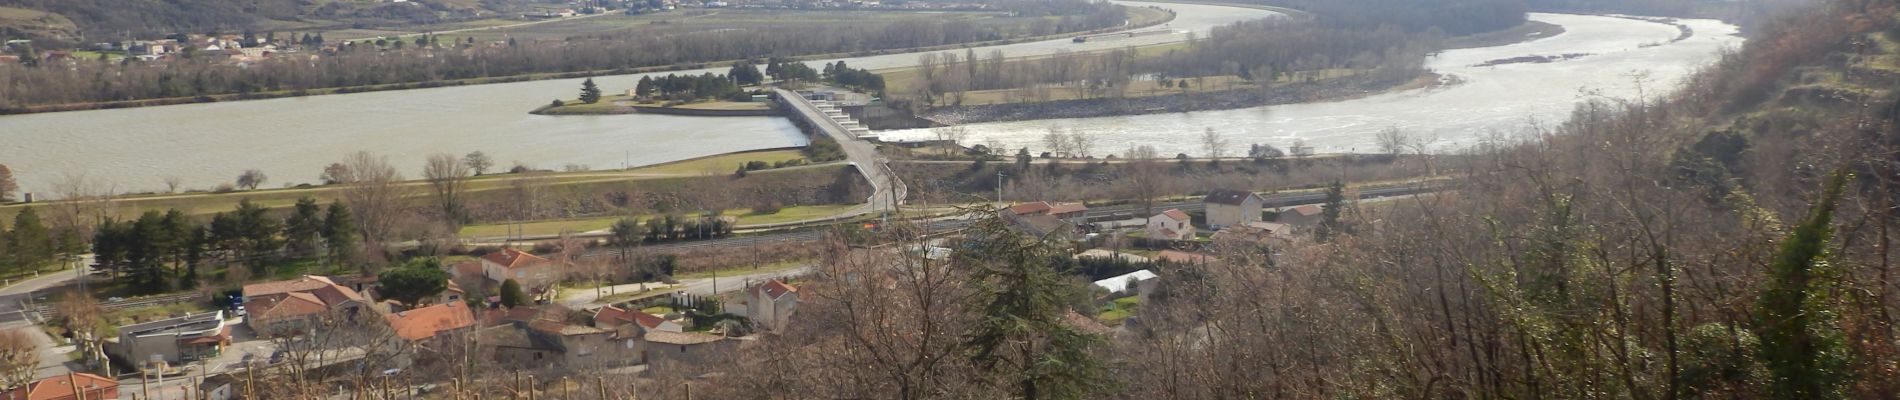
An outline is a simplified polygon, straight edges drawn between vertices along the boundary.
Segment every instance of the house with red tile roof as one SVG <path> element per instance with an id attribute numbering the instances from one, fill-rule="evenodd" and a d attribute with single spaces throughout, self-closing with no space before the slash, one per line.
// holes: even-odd
<path id="1" fill-rule="evenodd" d="M 662 317 L 636 310 L 625 309 L 610 305 L 597 310 L 593 317 L 595 327 L 606 329 L 637 328 L 637 330 L 630 330 L 620 335 L 624 337 L 632 337 L 644 332 L 657 331 L 682 332 L 684 327 L 676 322 L 668 320 Z"/>
<path id="2" fill-rule="evenodd" d="M 320 276 L 307 275 L 297 279 L 252 284 L 244 286 L 243 290 L 245 311 L 247 312 L 246 325 L 262 335 L 293 332 L 302 328 L 312 319 L 332 315 L 352 317 L 370 303 L 354 289 L 339 285 L 332 279 Z"/>
<path id="3" fill-rule="evenodd" d="M 1052 208 L 1051 204 L 1041 201 L 1024 203 L 1009 206 L 1006 210 L 1009 214 L 1020 216 L 1031 215 L 1039 215 L 1048 214 Z"/>
<path id="4" fill-rule="evenodd" d="M 1324 212 L 1324 208 L 1319 205 L 1308 204 L 1300 206 L 1284 209 L 1279 212 L 1277 222 L 1302 227 L 1310 227 L 1317 226 L 1323 217 Z"/>
<path id="5" fill-rule="evenodd" d="M 533 291 L 543 289 L 556 282 L 561 277 L 558 265 L 554 261 L 514 249 L 505 249 L 484 255 L 480 258 L 482 267 L 483 275 L 496 284 L 512 279 L 521 285 L 526 290 Z"/>
<path id="6" fill-rule="evenodd" d="M 1145 231 L 1149 239 L 1160 240 L 1187 240 L 1193 238 L 1196 229 L 1191 223 L 1191 216 L 1177 209 L 1170 209 L 1147 219 Z"/>
<path id="7" fill-rule="evenodd" d="M 1060 203 L 1052 205 L 1048 212 L 1048 214 L 1074 225 L 1082 225 L 1087 223 L 1087 212 L 1089 209 L 1084 203 Z"/>
<path id="8" fill-rule="evenodd" d="M 87 400 L 118 399 L 118 381 L 101 376 L 87 373 L 68 373 L 68 374 L 39 380 L 5 392 L 4 399 L 9 400 Z"/>
<path id="9" fill-rule="evenodd" d="M 425 343 L 462 334 L 472 331 L 476 324 L 474 313 L 462 302 L 450 302 L 386 315 L 385 317 L 397 335 L 412 342 Z"/>
<path id="10" fill-rule="evenodd" d="M 777 279 L 773 279 L 747 290 L 746 299 L 746 308 L 747 316 L 759 327 L 770 330 L 782 329 L 789 320 L 790 316 L 795 312 L 799 295 L 797 287 L 785 283 Z"/>

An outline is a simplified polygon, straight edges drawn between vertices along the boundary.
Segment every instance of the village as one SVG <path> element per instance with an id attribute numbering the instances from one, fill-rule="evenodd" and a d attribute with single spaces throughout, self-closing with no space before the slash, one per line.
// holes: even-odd
<path id="1" fill-rule="evenodd" d="M 608 285 L 591 279 L 580 254 L 565 252 L 537 254 L 510 246 L 482 253 L 385 270 L 381 275 L 304 275 L 289 279 L 247 283 L 236 296 L 199 299 L 224 306 L 117 326 L 95 346 L 64 336 L 62 349 L 76 361 L 37 371 L 44 378 L 6 393 L 9 398 L 33 400 L 258 398 L 263 390 L 247 379 L 259 368 L 333 377 L 360 374 L 398 380 L 400 389 L 419 393 L 456 383 L 455 364 L 467 362 L 553 379 L 580 371 L 616 371 L 644 376 L 691 370 L 696 364 L 733 355 L 799 323 L 800 279 L 829 267 L 813 259 L 793 268 L 707 279 L 683 279 L 661 275 L 656 280 Z M 1330 225 L 1324 206 L 1340 207 L 1344 195 L 1335 191 L 1316 203 L 1310 195 L 1270 199 L 1249 191 L 1215 190 L 1196 202 L 1174 203 L 1154 214 L 1126 205 L 1092 208 L 1082 203 L 1027 202 L 996 207 L 992 214 L 952 218 L 962 227 L 993 217 L 1018 234 L 1074 249 L 1078 278 L 1087 280 L 1101 314 L 1070 318 L 1090 331 L 1115 332 L 1139 321 L 1131 317 L 1146 295 L 1156 292 L 1157 265 L 1196 265 L 1220 261 L 1208 249 L 1282 252 L 1313 241 L 1302 234 Z M 903 263 L 943 261 L 958 251 L 959 229 L 951 228 L 931 239 L 908 243 L 854 244 L 851 253 L 901 270 Z M 72 307 L 61 305 L 24 309 L 27 318 L 56 325 Z M 439 281 L 416 285 L 408 268 L 428 268 Z M 613 248 L 600 241 L 593 256 L 618 257 Z M 83 280 L 100 281 L 106 274 L 96 271 Z"/>

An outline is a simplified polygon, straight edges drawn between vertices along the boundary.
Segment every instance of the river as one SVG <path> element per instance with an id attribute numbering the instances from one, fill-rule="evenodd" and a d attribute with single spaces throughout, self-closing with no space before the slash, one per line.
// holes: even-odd
<path id="1" fill-rule="evenodd" d="M 271 177 L 266 186 L 314 182 L 323 166 L 359 149 L 386 155 L 410 175 L 418 175 L 427 153 L 484 151 L 504 167 L 516 163 L 553 170 L 574 163 L 600 169 L 653 164 L 735 151 L 805 145 L 806 139 L 782 118 L 707 118 L 652 115 L 582 116 L 535 116 L 525 112 L 552 99 L 575 97 L 580 80 L 571 79 L 293 98 L 125 109 L 0 116 L 0 163 L 12 167 L 24 191 L 45 193 L 72 174 L 120 192 L 159 190 L 167 177 L 176 177 L 188 188 L 205 188 L 233 180 L 243 169 L 258 168 Z M 1284 147 L 1301 138 L 1321 151 L 1371 151 L 1373 133 L 1389 125 L 1439 139 L 1438 147 L 1448 149 L 1473 142 L 1485 132 L 1522 126 L 1526 120 L 1561 121 L 1569 109 L 1588 94 L 1626 98 L 1636 93 L 1632 71 L 1647 71 L 1650 90 L 1659 93 L 1694 69 L 1713 60 L 1719 49 L 1741 43 L 1734 26 L 1710 20 L 1686 20 L 1696 34 L 1684 41 L 1648 47 L 1643 44 L 1668 42 L 1678 31 L 1666 24 L 1597 16 L 1534 14 L 1533 19 L 1566 26 L 1563 35 L 1508 46 L 1448 51 L 1428 61 L 1431 68 L 1464 81 L 1459 85 L 1378 95 L 1347 101 L 1175 114 L 982 124 L 972 125 L 971 142 L 982 143 L 994 139 L 1012 147 L 1037 147 L 1049 126 L 1080 129 L 1095 133 L 1098 153 L 1117 152 L 1137 143 L 1155 145 L 1164 153 L 1203 153 L 1198 138 L 1202 129 L 1212 126 L 1228 138 L 1230 155 L 1255 142 Z M 1269 11 L 1216 6 L 1124 2 L 1136 6 L 1157 5 L 1179 13 L 1167 28 L 1177 33 L 1075 44 L 1066 39 L 979 48 L 979 54 L 996 47 L 1014 57 L 1168 42 L 1227 23 L 1276 15 Z M 1471 67 L 1484 61 L 1526 55 L 1554 55 L 1567 53 L 1593 53 L 1586 57 L 1553 63 Z M 844 59 L 855 68 L 885 68 L 913 65 L 914 53 Z M 642 75 L 597 76 L 596 81 L 611 92 L 631 87 Z M 932 138 L 928 130 L 879 132 L 882 137 L 897 139 Z"/>
<path id="2" fill-rule="evenodd" d="M 366 150 L 387 156 L 412 178 L 418 175 L 428 153 L 462 154 L 480 150 L 494 158 L 503 170 L 514 163 L 557 170 L 570 163 L 602 169 L 653 164 L 737 151 L 805 145 L 808 140 L 782 117 L 708 118 L 653 115 L 577 116 L 536 116 L 526 112 L 553 100 L 577 97 L 580 78 L 410 90 L 140 108 L 0 116 L 0 163 L 12 168 L 24 192 L 49 192 L 73 175 L 118 192 L 161 190 L 167 177 L 176 177 L 187 188 L 205 189 L 235 179 L 244 169 L 257 168 L 270 177 L 266 186 L 316 182 L 323 167 L 353 152 Z M 1052 54 L 1062 50 L 1085 50 L 1180 41 L 1188 30 L 1205 32 L 1216 26 L 1275 15 L 1268 11 L 1204 5 L 1123 2 L 1132 6 L 1158 6 L 1175 10 L 1178 16 L 1165 27 L 1178 33 L 1079 44 L 1063 39 L 976 48 L 980 54 L 999 48 L 1011 56 Z M 853 67 L 874 69 L 915 65 L 916 53 L 843 59 Z M 595 81 L 610 93 L 630 89 L 643 74 L 596 77 Z M 723 68 L 683 73 L 725 72 Z"/>
<path id="3" fill-rule="evenodd" d="M 1534 121 L 1548 125 L 1562 122 L 1577 103 L 1591 98 L 1635 99 L 1639 92 L 1654 96 L 1666 93 L 1691 72 L 1716 60 L 1722 49 L 1741 45 L 1736 26 L 1713 20 L 1680 20 L 1695 31 L 1692 37 L 1671 43 L 1680 30 L 1668 24 L 1613 17 L 1536 13 L 1530 19 L 1564 26 L 1566 32 L 1552 37 L 1504 46 L 1446 51 L 1427 61 L 1427 68 L 1463 82 L 1441 87 L 1396 92 L 1340 101 L 1186 113 L 969 124 L 969 143 L 999 142 L 1010 148 L 1028 147 L 1039 153 L 1043 147 L 1041 139 L 1052 128 L 1088 131 L 1096 138 L 1095 154 L 1115 154 L 1137 145 L 1153 145 L 1163 154 L 1207 154 L 1200 138 L 1204 129 L 1213 128 L 1228 142 L 1224 154 L 1244 154 L 1249 144 L 1269 144 L 1285 149 L 1299 139 L 1320 152 L 1375 152 L 1375 133 L 1392 126 L 1419 138 L 1436 138 L 1432 151 L 1450 151 L 1469 146 L 1497 132 L 1508 138 Z M 1591 55 L 1557 62 L 1513 64 L 1485 67 L 1473 66 L 1487 61 L 1530 55 L 1552 56 L 1583 52 Z M 935 139 L 929 129 L 878 132 L 886 140 Z"/>

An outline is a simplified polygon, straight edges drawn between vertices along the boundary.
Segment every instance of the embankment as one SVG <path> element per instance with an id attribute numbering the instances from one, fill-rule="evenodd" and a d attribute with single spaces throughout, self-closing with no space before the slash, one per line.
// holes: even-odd
<path id="1" fill-rule="evenodd" d="M 1440 78 L 1436 73 L 1422 72 L 1418 74 L 1377 74 L 1275 86 L 1267 88 L 1196 92 L 1132 98 L 1105 98 L 1010 104 L 941 107 L 926 112 L 919 117 L 944 125 L 1047 119 L 1079 118 L 1187 112 L 1341 100 L 1365 96 L 1399 88 L 1439 85 Z"/>

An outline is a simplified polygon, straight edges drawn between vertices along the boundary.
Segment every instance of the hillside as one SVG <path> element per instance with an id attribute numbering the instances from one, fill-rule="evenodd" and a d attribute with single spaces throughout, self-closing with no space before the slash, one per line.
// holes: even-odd
<path id="1" fill-rule="evenodd" d="M 1214 247 L 1218 261 L 1154 267 L 1161 281 L 1142 297 L 1129 325 L 1101 333 L 1104 343 L 1043 341 L 1028 343 L 1088 353 L 1036 354 L 1049 347 L 1022 347 L 1074 374 L 1046 376 L 981 357 L 961 358 L 958 345 L 929 346 L 993 329 L 998 309 L 910 302 L 918 288 L 989 293 L 993 286 L 936 285 L 928 279 L 959 281 L 962 268 L 986 268 L 1000 253 L 958 254 L 947 269 L 893 274 L 874 314 L 856 308 L 885 287 L 815 279 L 801 288 L 819 299 L 799 306 L 802 324 L 719 368 L 712 395 L 767 392 L 891 398 L 1005 398 L 1052 387 L 1073 398 L 1889 398 L 1900 391 L 1900 336 L 1893 315 L 1900 311 L 1892 253 L 1900 215 L 1900 22 L 1900 1 L 1842 1 L 1767 22 L 1745 46 L 1678 87 L 1649 87 L 1650 99 L 1597 99 L 1580 106 L 1568 121 L 1533 124 L 1467 151 L 1472 157 L 1435 166 L 1460 178 L 1453 192 L 1344 206 L 1316 234 L 1286 245 Z M 1075 331 L 1031 321 L 1017 325 L 1060 339 Z M 858 319 L 895 315 L 908 319 Z"/>
<path id="2" fill-rule="evenodd" d="M 46 12 L 69 20 L 88 41 L 104 41 L 134 36 L 147 38 L 181 32 L 200 33 L 214 31 L 230 32 L 246 30 L 283 30 L 443 22 L 493 16 L 535 3 L 526 0 L 477 1 L 465 0 L 417 0 L 405 2 L 321 0 L 73 0 L 48 1 L 28 0 L 0 0 L 0 7 Z M 38 39 L 68 40 L 72 38 L 36 34 L 4 13 L 0 13 L 0 29 L 6 29 L 7 35 L 21 34 Z"/>

